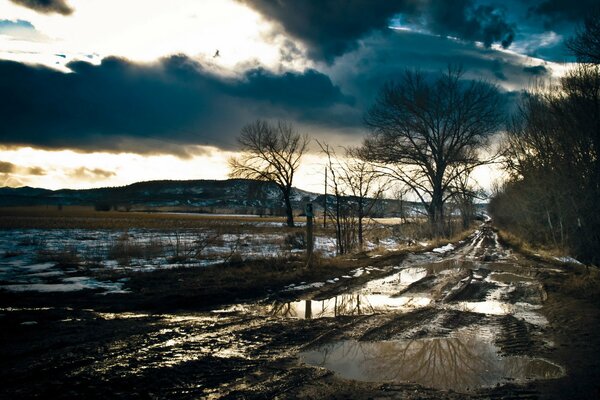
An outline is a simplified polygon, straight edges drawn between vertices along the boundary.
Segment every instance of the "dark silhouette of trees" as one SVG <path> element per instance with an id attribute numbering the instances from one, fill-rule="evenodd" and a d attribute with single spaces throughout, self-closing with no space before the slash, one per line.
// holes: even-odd
<path id="1" fill-rule="evenodd" d="M 542 87 L 523 96 L 520 108 L 509 128 L 505 161 L 507 170 L 512 176 L 503 189 L 491 202 L 490 209 L 499 224 L 515 233 L 539 244 L 549 244 L 567 251 L 585 261 L 596 262 L 600 261 L 600 209 L 598 201 L 600 197 L 600 65 L 580 64 L 565 75 L 557 87 Z"/>
<path id="2" fill-rule="evenodd" d="M 567 41 L 567 46 L 576 57 L 579 62 L 584 63 L 600 64 L 600 6 L 586 18 L 583 24 L 579 29 L 576 36 Z"/>
<path id="3" fill-rule="evenodd" d="M 491 201 L 490 210 L 499 225 L 535 243 L 562 248 L 583 261 L 596 263 L 600 261 L 600 140 L 600 28 L 599 11 L 595 10 L 586 21 L 575 37 L 567 43 L 580 63 L 563 77 L 556 86 L 541 86 L 523 96 L 520 108 L 509 129 L 505 158 L 506 169 L 510 174 L 510 179 Z"/>
<path id="4" fill-rule="evenodd" d="M 481 158 L 479 150 L 485 146 L 490 136 L 498 131 L 503 120 L 502 103 L 496 86 L 483 81 L 463 81 L 463 71 L 459 68 L 451 68 L 434 79 L 419 72 L 406 71 L 399 81 L 387 83 L 381 90 L 378 98 L 365 117 L 366 125 L 371 129 L 371 133 L 364 143 L 364 153 L 368 159 L 378 164 L 382 172 L 406 185 L 421 202 L 427 211 L 433 234 L 437 236 L 444 234 L 444 204 L 455 194 L 453 190 L 465 174 L 469 174 L 474 168 L 489 161 Z"/>
<path id="5" fill-rule="evenodd" d="M 253 123 L 247 125 L 242 128 L 238 141 L 241 146 L 242 154 L 238 157 L 234 157 L 229 160 L 230 172 L 230 177 L 260 180 L 275 183 L 281 191 L 286 210 L 287 224 L 290 228 L 294 226 L 293 211 L 290 198 L 294 175 L 300 165 L 300 161 L 308 146 L 309 140 L 308 136 L 298 133 L 290 123 L 281 121 L 275 124 L 262 120 L 258 120 Z"/>

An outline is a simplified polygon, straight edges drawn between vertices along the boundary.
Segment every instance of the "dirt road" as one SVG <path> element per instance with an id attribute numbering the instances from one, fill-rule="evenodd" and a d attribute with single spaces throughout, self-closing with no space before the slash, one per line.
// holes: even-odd
<path id="1" fill-rule="evenodd" d="M 377 399 L 459 398 L 599 398 L 599 312 L 594 303 L 563 294 L 558 288 L 568 272 L 558 267 L 527 259 L 501 245 L 494 230 L 486 225 L 465 242 L 428 253 L 409 256 L 388 264 L 377 261 L 325 282 L 302 282 L 274 291 L 268 298 L 240 304 L 226 304 L 210 311 L 165 313 L 131 311 L 107 312 L 107 304 L 119 302 L 119 295 L 96 296 L 103 307 L 82 308 L 69 302 L 48 301 L 49 307 L 38 297 L 28 305 L 27 294 L 2 300 L 0 348 L 0 397 L 13 399 L 38 397 L 61 398 L 340 398 Z"/>

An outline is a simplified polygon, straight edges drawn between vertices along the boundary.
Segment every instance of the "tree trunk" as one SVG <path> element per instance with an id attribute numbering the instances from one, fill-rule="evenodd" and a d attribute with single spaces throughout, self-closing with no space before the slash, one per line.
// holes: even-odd
<path id="1" fill-rule="evenodd" d="M 358 238 L 359 250 L 362 251 L 363 249 L 363 222 L 364 214 L 362 201 L 363 200 L 359 201 L 358 214 Z"/>
<path id="2" fill-rule="evenodd" d="M 444 226 L 443 203 L 443 192 L 441 188 L 441 184 L 437 185 L 434 185 L 434 189 L 432 195 L 432 199 L 429 211 L 430 222 L 432 226 L 433 235 L 437 237 L 443 236 L 444 232 Z"/>
<path id="3" fill-rule="evenodd" d="M 286 218 L 287 216 L 286 222 L 288 227 L 294 227 L 293 212 L 290 197 L 291 190 L 289 189 L 285 189 L 281 192 L 283 192 L 284 201 L 286 210 Z"/>

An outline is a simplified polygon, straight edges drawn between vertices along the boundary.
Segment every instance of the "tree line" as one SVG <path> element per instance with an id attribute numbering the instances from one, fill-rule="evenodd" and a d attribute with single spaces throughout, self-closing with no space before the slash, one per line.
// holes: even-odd
<path id="1" fill-rule="evenodd" d="M 566 43 L 578 60 L 578 64 L 556 82 L 540 83 L 533 89 L 523 93 L 517 111 L 508 124 L 504 158 L 505 169 L 509 174 L 509 179 L 497 191 L 490 204 L 490 209 L 498 225 L 539 245 L 545 245 L 561 249 L 586 262 L 598 263 L 600 259 L 600 153 L 600 14 L 596 12 L 589 17 L 576 36 Z"/>

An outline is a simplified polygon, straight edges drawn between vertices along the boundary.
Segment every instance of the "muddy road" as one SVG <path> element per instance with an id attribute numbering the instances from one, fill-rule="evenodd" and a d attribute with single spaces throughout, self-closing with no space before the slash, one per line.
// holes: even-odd
<path id="1" fill-rule="evenodd" d="M 63 304 L 37 297 L 28 304 L 27 294 L 2 300 L 0 344 L 0 398 L 241 398 L 245 399 L 296 398 L 420 399 L 425 398 L 600 398 L 600 328 L 598 307 L 591 302 L 564 294 L 558 289 L 568 273 L 566 269 L 526 258 L 501 245 L 493 228 L 486 226 L 462 243 L 384 263 L 361 267 L 326 282 L 301 282 L 281 288 L 265 298 L 198 311 L 165 312 L 129 310 L 118 304 L 125 295 L 96 296 L 101 307 L 75 305 L 67 301 Z M 115 302 L 114 312 L 106 305 Z"/>

